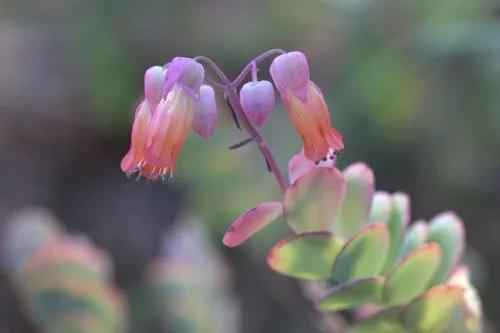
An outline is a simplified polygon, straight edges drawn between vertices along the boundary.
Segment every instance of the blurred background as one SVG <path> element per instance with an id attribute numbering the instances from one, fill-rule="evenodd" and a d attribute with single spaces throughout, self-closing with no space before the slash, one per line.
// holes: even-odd
<path id="1" fill-rule="evenodd" d="M 265 254 L 272 244 L 289 232 L 282 223 L 275 223 L 240 249 L 223 249 L 220 239 L 233 218 L 260 201 L 279 199 L 279 193 L 257 150 L 252 144 L 231 153 L 226 147 L 246 137 L 234 127 L 221 99 L 221 124 L 214 138 L 207 142 L 192 134 L 180 157 L 177 178 L 167 184 L 137 184 L 123 176 L 118 164 L 128 148 L 133 111 L 142 94 L 143 73 L 150 65 L 163 64 L 176 55 L 191 56 L 206 55 L 218 63 L 233 78 L 250 59 L 269 48 L 304 51 L 309 57 L 312 78 L 324 90 L 336 128 L 344 134 L 346 149 L 339 162 L 340 168 L 362 159 L 375 170 L 378 189 L 408 192 L 412 198 L 412 219 L 427 219 L 444 210 L 455 210 L 466 223 L 469 248 L 466 257 L 483 300 L 485 313 L 493 330 L 500 327 L 500 243 L 500 24 L 500 2 L 496 0 L 316 0 L 312 1 L 216 0 L 209 1 L 125 0 L 28 0 L 18 1 L 0 0 L 0 228 L 8 215 L 20 207 L 38 205 L 53 210 L 70 233 L 84 234 L 109 255 L 114 267 L 114 282 L 130 299 L 129 308 L 147 309 L 148 296 L 140 295 L 152 263 L 162 251 L 163 235 L 171 232 L 173 222 L 186 215 L 197 216 L 231 277 L 223 280 L 238 305 L 241 332 L 316 332 L 311 305 L 294 281 L 274 275 L 265 265 Z M 5 273 L 0 274 L 0 330 L 4 332 L 38 332 L 23 310 Z M 263 130 L 284 168 L 290 156 L 300 150 L 300 143 L 281 104 Z M 132 332 L 160 332 L 141 326 L 141 318 L 132 318 Z M 260 66 L 260 76 L 266 78 L 269 61 Z"/>

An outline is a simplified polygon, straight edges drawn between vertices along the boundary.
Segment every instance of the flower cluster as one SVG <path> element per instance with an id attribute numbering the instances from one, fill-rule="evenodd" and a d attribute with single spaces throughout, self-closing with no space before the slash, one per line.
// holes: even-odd
<path id="1" fill-rule="evenodd" d="M 132 131 L 130 149 L 121 162 L 121 170 L 128 174 L 139 173 L 139 177 L 144 176 L 147 180 L 165 179 L 171 176 L 175 169 L 176 161 L 187 139 L 190 129 L 192 129 L 202 137 L 207 138 L 211 136 L 216 127 L 218 118 L 214 91 L 212 87 L 202 84 L 206 75 L 203 67 L 191 58 L 175 57 L 165 68 L 158 66 L 151 67 L 145 72 L 144 83 L 144 99 L 137 108 Z"/>
<path id="2" fill-rule="evenodd" d="M 212 86 L 203 82 L 210 81 L 205 76 L 204 67 L 193 58 L 176 57 L 164 67 L 156 66 L 150 68 L 145 72 L 144 85 L 144 99 L 137 108 L 132 129 L 130 149 L 122 161 L 120 169 L 129 175 L 136 173 L 149 180 L 164 179 L 169 178 L 174 172 L 177 159 L 192 129 L 203 138 L 208 139 L 215 131 L 218 121 L 218 117 L 215 92 Z M 318 163 L 322 160 L 333 159 L 343 150 L 342 136 L 333 128 L 327 106 L 320 90 L 310 79 L 308 61 L 303 53 L 295 51 L 276 56 L 269 69 L 275 85 L 290 116 L 292 123 L 304 144 L 304 154 L 310 160 Z M 264 124 L 275 105 L 275 94 L 272 82 L 257 79 L 257 63 L 252 61 L 252 81 L 245 83 L 236 95 L 237 87 L 224 76 L 225 82 L 223 86 L 227 95 L 238 97 L 229 100 L 231 108 L 243 111 L 235 118 L 246 118 L 250 131 L 256 136 L 256 128 Z"/>

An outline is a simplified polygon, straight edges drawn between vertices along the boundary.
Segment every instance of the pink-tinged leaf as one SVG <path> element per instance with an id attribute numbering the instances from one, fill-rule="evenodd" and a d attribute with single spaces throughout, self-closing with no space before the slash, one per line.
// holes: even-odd
<path id="1" fill-rule="evenodd" d="M 203 138 L 206 139 L 210 138 L 216 130 L 218 123 L 218 112 L 215 97 L 215 93 L 212 87 L 207 85 L 202 85 L 200 88 L 198 101 L 195 102 L 194 117 L 192 127 L 195 132 Z"/>
<path id="2" fill-rule="evenodd" d="M 349 333 L 376 333 L 380 332 L 387 333 L 409 333 L 402 325 L 400 319 L 401 311 L 401 307 L 392 307 L 385 310 L 383 310 L 367 318 L 353 326 Z"/>
<path id="3" fill-rule="evenodd" d="M 284 239 L 275 245 L 268 254 L 267 261 L 269 266 L 274 270 L 284 275 L 301 279 L 315 280 L 316 279 L 326 279 L 332 276 L 332 272 L 331 267 L 342 245 L 341 240 L 329 232 L 324 231 L 320 232 L 313 232 L 294 235 Z"/>
<path id="4" fill-rule="evenodd" d="M 465 233 L 463 223 L 459 217 L 454 212 L 444 212 L 431 219 L 429 223 L 429 228 L 428 241 L 433 241 L 439 243 L 442 249 L 442 261 L 439 269 L 434 278 L 434 284 L 444 283 L 448 278 L 454 267 L 460 259 L 463 253 L 465 241 Z"/>
<path id="5" fill-rule="evenodd" d="M 275 100 L 274 90 L 272 85 L 269 81 L 263 80 L 261 81 L 254 81 L 244 84 L 240 91 L 240 95 L 241 105 L 245 113 L 251 122 L 257 126 L 262 126 L 266 121 L 269 115 L 274 108 Z"/>
<path id="6" fill-rule="evenodd" d="M 284 213 L 287 221 L 291 228 L 297 233 L 313 231 L 331 230 L 336 219 L 344 199 L 345 189 L 345 180 L 342 174 L 336 169 L 316 168 L 301 177 L 286 190 L 284 197 Z"/>
<path id="7" fill-rule="evenodd" d="M 317 164 L 305 157 L 303 150 L 298 154 L 293 156 L 289 161 L 288 166 L 288 170 L 289 182 L 292 184 L 299 178 L 308 172 L 318 167 L 329 168 L 334 168 L 336 160 L 329 159 L 326 161 L 321 161 Z"/>
<path id="8" fill-rule="evenodd" d="M 224 235 L 223 242 L 227 247 L 235 247 L 240 245 L 268 224 L 283 214 L 283 206 L 281 202 L 265 202 L 267 203 L 262 203 L 252 208 L 236 219 Z"/>
<path id="9" fill-rule="evenodd" d="M 346 192 L 344 202 L 338 219 L 334 227 L 334 232 L 345 239 L 347 239 L 357 232 L 362 226 L 368 222 L 369 215 L 372 203 L 375 185 L 375 181 L 373 172 L 365 163 L 355 163 L 346 168 L 343 172 L 346 182 Z"/>

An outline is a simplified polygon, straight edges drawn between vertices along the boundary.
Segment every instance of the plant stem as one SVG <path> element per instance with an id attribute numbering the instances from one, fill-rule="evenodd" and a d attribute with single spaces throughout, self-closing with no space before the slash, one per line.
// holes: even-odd
<path id="1" fill-rule="evenodd" d="M 272 49 L 265 52 L 258 56 L 249 63 L 240 73 L 232 83 L 233 86 L 235 87 L 239 86 L 247 74 L 251 71 L 253 66 L 264 60 L 270 56 L 276 54 L 282 54 L 287 53 L 283 50 L 279 49 Z"/>
<path id="2" fill-rule="evenodd" d="M 236 88 L 238 81 L 243 79 L 252 67 L 252 62 L 248 65 L 245 68 L 235 81 L 231 82 L 220 68 L 211 59 L 204 56 L 198 56 L 193 59 L 203 61 L 211 67 L 224 84 L 226 88 L 226 93 L 228 100 L 237 116 L 241 121 L 243 127 L 257 144 L 268 165 L 270 170 L 273 174 L 280 189 L 283 193 L 287 189 L 288 185 L 274 156 L 270 148 L 258 130 L 252 125 L 242 108 Z M 264 59 L 270 55 L 282 52 L 281 50 L 271 50 L 262 54 L 254 59 L 255 63 Z"/>

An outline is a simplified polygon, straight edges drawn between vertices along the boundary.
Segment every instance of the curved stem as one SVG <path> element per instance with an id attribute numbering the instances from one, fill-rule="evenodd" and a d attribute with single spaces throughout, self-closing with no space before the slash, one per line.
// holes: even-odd
<path id="1" fill-rule="evenodd" d="M 287 189 L 288 185 L 274 156 L 270 148 L 258 130 L 252 125 L 242 108 L 235 86 L 227 77 L 224 73 L 211 59 L 204 56 L 198 56 L 193 59 L 203 61 L 211 67 L 224 84 L 226 88 L 226 93 L 229 101 L 238 117 L 241 121 L 243 127 L 257 144 L 272 172 L 280 189 L 283 193 Z M 271 54 L 276 52 L 269 53 L 269 51 L 263 54 Z M 251 63 L 250 68 L 251 70 Z"/>
<path id="2" fill-rule="evenodd" d="M 248 73 L 252 70 L 253 65 L 255 64 L 255 65 L 264 60 L 270 56 L 276 54 L 282 54 L 287 53 L 283 50 L 279 49 L 272 49 L 263 53 L 255 58 L 248 64 L 244 68 L 232 83 L 233 86 L 235 87 L 239 86 Z"/>

